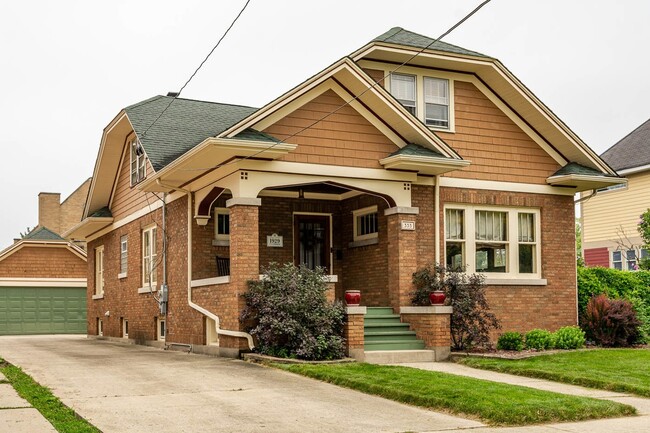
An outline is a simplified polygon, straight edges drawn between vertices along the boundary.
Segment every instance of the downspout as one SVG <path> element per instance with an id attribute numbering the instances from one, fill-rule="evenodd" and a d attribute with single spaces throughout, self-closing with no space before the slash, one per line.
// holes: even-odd
<path id="1" fill-rule="evenodd" d="M 167 192 L 163 193 L 162 206 L 162 218 L 163 240 L 162 238 L 163 246 L 163 281 L 161 287 L 161 295 L 159 301 L 159 306 L 161 315 L 165 316 L 167 314 L 168 300 L 167 270 L 167 235 L 166 212 L 166 206 Z"/>
<path id="2" fill-rule="evenodd" d="M 179 190 L 185 193 L 188 196 L 187 217 L 187 300 L 189 306 L 214 321 L 215 325 L 215 332 L 217 336 L 222 335 L 230 336 L 240 338 L 247 338 L 249 349 L 252 350 L 255 348 L 252 337 L 248 332 L 220 329 L 220 320 L 218 316 L 204 308 L 196 304 L 192 300 L 192 290 L 191 286 L 192 270 L 192 225 L 193 221 L 192 214 L 192 195 L 191 191 L 177 187 L 165 185 L 157 179 L 156 183 L 161 186 L 172 189 Z"/>
<path id="3" fill-rule="evenodd" d="M 434 206 L 435 218 L 434 216 L 435 234 L 434 238 L 435 240 L 435 264 L 440 265 L 440 253 L 441 255 L 440 246 L 440 175 L 435 175 L 434 196 Z"/>
<path id="4" fill-rule="evenodd" d="M 583 206 L 588 200 L 597 195 L 598 191 L 594 188 L 589 196 L 583 197 L 577 200 L 574 200 L 574 205 L 579 203 L 580 208 L 580 212 L 581 216 L 580 216 L 582 239 L 583 237 L 582 249 L 583 261 L 584 259 L 584 226 L 583 221 L 584 223 L 584 217 Z M 578 299 L 579 293 L 577 277 L 577 268 L 576 271 L 576 280 L 575 284 L 576 290 L 576 299 Z M 579 307 L 576 301 L 576 323 L 578 322 L 579 316 Z"/>

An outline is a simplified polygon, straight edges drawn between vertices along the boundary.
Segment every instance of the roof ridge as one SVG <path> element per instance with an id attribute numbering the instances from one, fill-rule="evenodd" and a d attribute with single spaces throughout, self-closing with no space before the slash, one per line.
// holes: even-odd
<path id="1" fill-rule="evenodd" d="M 393 42 L 386 41 L 402 32 L 421 37 L 432 41 L 427 49 L 435 50 L 435 44 L 444 44 L 448 46 L 484 57 L 493 58 L 493 57 L 484 54 L 477 51 L 472 50 L 441 40 L 438 38 L 433 38 L 429 36 L 400 27 L 393 27 L 388 31 L 374 38 L 371 42 L 380 42 L 393 43 L 399 45 L 404 45 L 403 43 Z M 379 39 L 380 37 L 384 37 L 384 39 Z"/>

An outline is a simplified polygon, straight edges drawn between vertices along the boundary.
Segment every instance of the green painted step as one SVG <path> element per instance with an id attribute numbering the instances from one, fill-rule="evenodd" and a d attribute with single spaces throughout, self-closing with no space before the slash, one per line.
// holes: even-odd
<path id="1" fill-rule="evenodd" d="M 394 314 L 393 308 L 389 307 L 367 307 L 366 317 L 376 315 L 390 315 Z"/>
<path id="2" fill-rule="evenodd" d="M 425 347 L 424 342 L 420 340 L 412 341 L 389 340 L 385 340 L 380 342 L 365 342 L 364 347 L 365 351 L 392 350 L 423 350 Z"/>
<path id="3" fill-rule="evenodd" d="M 371 332 L 364 332 L 364 338 L 365 342 L 379 342 L 388 340 L 397 341 L 397 340 L 406 342 L 411 341 L 418 341 L 415 331 L 373 331 Z"/>
<path id="4" fill-rule="evenodd" d="M 399 315 L 378 315 L 369 317 L 367 315 L 364 319 L 364 325 L 366 324 L 373 325 L 378 324 L 382 324 L 389 325 L 402 323 L 400 319 Z"/>
<path id="5" fill-rule="evenodd" d="M 409 331 L 409 324 L 400 322 L 401 323 L 381 324 L 370 324 L 364 323 L 364 333 L 366 336 L 368 332 L 385 331 L 389 332 L 392 331 Z"/>

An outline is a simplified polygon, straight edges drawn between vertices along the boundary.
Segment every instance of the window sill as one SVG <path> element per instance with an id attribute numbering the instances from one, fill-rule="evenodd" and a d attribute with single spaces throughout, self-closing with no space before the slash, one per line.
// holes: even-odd
<path id="1" fill-rule="evenodd" d="M 455 130 L 450 128 L 437 127 L 429 125 L 427 125 L 428 128 L 433 131 L 438 132 L 455 133 Z"/>
<path id="2" fill-rule="evenodd" d="M 104 297 L 104 293 L 100 293 L 102 294 L 96 294 L 92 295 L 92 299 L 94 300 L 99 299 L 103 299 Z"/>
<path id="3" fill-rule="evenodd" d="M 338 281 L 338 275 L 323 275 L 323 281 L 326 283 L 337 283 Z M 267 274 L 260 274 L 259 276 L 259 280 L 261 281 L 265 281 L 269 278 Z"/>
<path id="4" fill-rule="evenodd" d="M 156 285 L 152 285 L 152 287 L 144 287 L 138 288 L 138 294 L 155 293 L 157 292 L 157 287 Z"/>
<path id="5" fill-rule="evenodd" d="M 547 279 L 535 278 L 485 278 L 485 284 L 489 286 L 494 285 L 508 285 L 531 286 L 547 286 Z"/>
<path id="6" fill-rule="evenodd" d="M 230 246 L 230 241 L 229 239 L 225 240 L 217 239 L 213 239 L 212 241 L 212 245 L 215 246 Z"/>
<path id="7" fill-rule="evenodd" d="M 192 288 L 205 286 L 212 285 L 226 284 L 230 282 L 230 276 L 223 276 L 221 277 L 216 277 L 197 280 L 191 280 L 191 286 Z"/>
<path id="8" fill-rule="evenodd" d="M 378 244 L 378 237 L 373 238 L 361 240 L 354 241 L 349 243 L 348 246 L 350 248 L 354 248 L 372 245 Z"/>
<path id="9" fill-rule="evenodd" d="M 127 277 L 127 273 L 126 272 L 124 273 L 119 273 L 118 275 L 118 279 L 122 279 Z"/>

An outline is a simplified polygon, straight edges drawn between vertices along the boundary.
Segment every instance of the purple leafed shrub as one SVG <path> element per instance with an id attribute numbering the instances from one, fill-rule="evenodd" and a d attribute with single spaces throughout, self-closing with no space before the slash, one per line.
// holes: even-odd
<path id="1" fill-rule="evenodd" d="M 592 340 L 599 345 L 609 347 L 624 347 L 636 343 L 640 336 L 639 331 L 640 322 L 632 305 L 629 301 L 622 299 L 616 299 L 612 300 L 601 294 L 590 299 L 587 305 L 582 322 L 582 326 L 588 338 Z"/>

